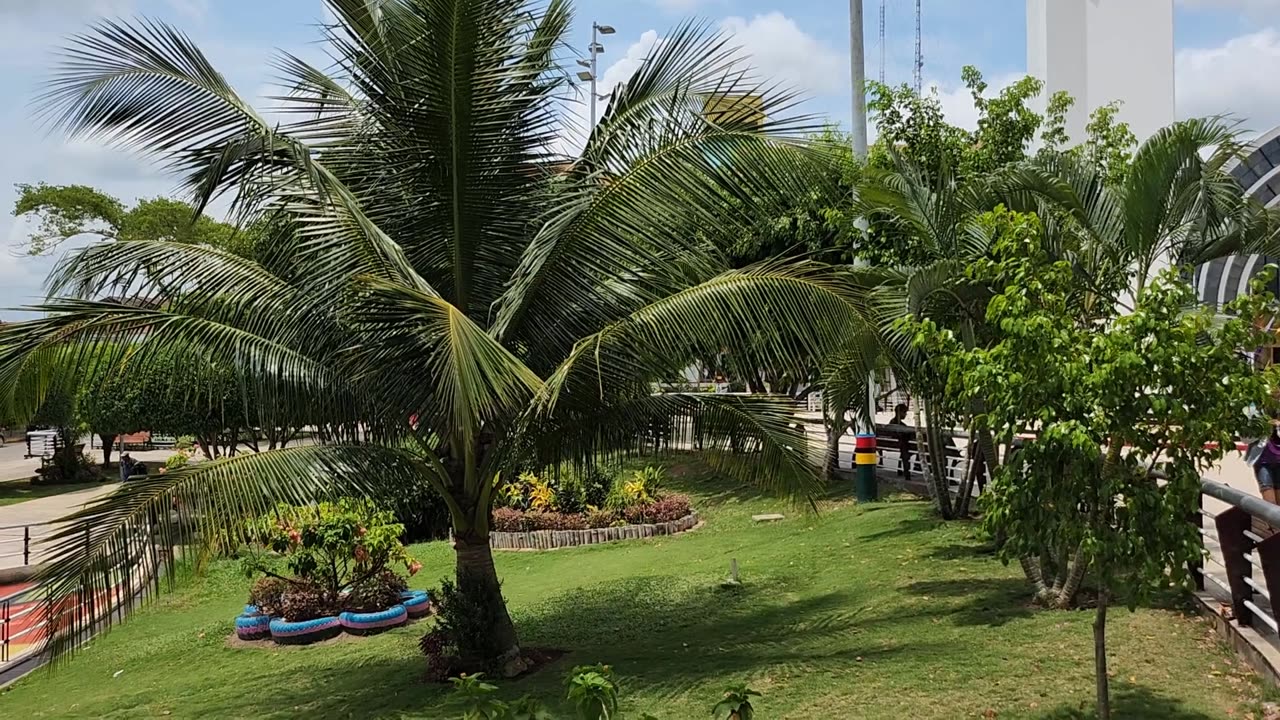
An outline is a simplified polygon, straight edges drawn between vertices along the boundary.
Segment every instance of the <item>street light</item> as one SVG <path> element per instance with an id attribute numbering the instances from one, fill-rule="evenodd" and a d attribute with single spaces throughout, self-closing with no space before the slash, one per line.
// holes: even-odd
<path id="1" fill-rule="evenodd" d="M 598 35 L 613 35 L 616 31 L 614 27 L 593 22 L 592 29 L 592 39 L 589 48 L 589 60 L 577 59 L 579 65 L 589 70 L 577 72 L 578 79 L 590 83 L 590 124 L 588 132 L 593 129 L 596 122 L 596 104 L 598 99 L 604 99 L 604 96 L 597 93 L 598 73 L 597 57 L 605 52 L 604 46 L 598 42 Z"/>

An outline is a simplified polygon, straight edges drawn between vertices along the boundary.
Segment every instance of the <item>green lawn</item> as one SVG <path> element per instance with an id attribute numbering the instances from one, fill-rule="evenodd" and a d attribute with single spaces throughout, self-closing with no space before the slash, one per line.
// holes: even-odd
<path id="1" fill-rule="evenodd" d="M 608 662 L 624 677 L 624 710 L 672 720 L 705 717 L 715 698 L 729 682 L 745 681 L 763 693 L 757 718 L 1084 718 L 1092 706 L 1090 613 L 1030 610 L 1022 579 L 986 553 L 970 525 L 938 523 L 921 502 L 863 505 L 836 501 L 815 515 L 687 474 L 675 483 L 692 493 L 707 522 L 703 528 L 680 537 L 549 552 L 499 554 L 499 571 L 525 646 L 566 649 L 570 655 L 529 678 L 501 684 L 506 695 L 535 694 L 558 703 L 566 670 L 578 663 Z M 230 563 L 215 564 L 204 581 L 166 597 L 92 645 L 54 675 L 39 671 L 0 695 L 0 717 L 384 717 L 457 718 L 442 688 L 421 682 L 423 667 L 415 644 L 427 626 L 422 623 L 373 638 L 294 649 L 231 649 L 225 644 L 248 584 Z M 1118 717 L 1176 719 L 1240 717 L 1257 706 L 1258 681 L 1224 650 L 1205 622 L 1170 610 L 1142 610 L 1112 614 L 1111 656 Z M 451 569 L 451 551 L 442 543 L 415 547 L 427 569 L 414 580 L 424 586 Z M 741 564 L 744 587 L 734 592 L 718 588 L 733 557 Z M 786 521 L 755 526 L 751 513 L 785 511 Z"/>
<path id="2" fill-rule="evenodd" d="M 12 505 L 34 499 L 78 491 L 101 486 L 101 482 L 42 485 L 33 485 L 29 479 L 17 480 L 0 482 L 0 506 Z"/>

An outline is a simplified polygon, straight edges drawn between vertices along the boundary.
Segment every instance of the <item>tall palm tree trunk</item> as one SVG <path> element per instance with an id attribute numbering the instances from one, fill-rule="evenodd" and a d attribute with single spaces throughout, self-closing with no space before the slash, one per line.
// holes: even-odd
<path id="1" fill-rule="evenodd" d="M 474 638 L 476 645 L 471 652 L 477 657 L 463 657 L 464 664 L 480 668 L 494 668 L 506 675 L 519 674 L 524 668 L 520 666 L 520 650 L 516 631 L 503 599 L 487 532 L 468 531 L 455 532 L 453 543 L 456 555 L 456 582 L 461 595 L 476 606 L 471 609 L 476 613 L 475 621 L 482 621 L 487 630 Z"/>

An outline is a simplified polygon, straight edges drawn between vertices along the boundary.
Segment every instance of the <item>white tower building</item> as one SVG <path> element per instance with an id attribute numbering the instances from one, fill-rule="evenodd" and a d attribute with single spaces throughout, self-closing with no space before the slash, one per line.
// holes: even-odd
<path id="1" fill-rule="evenodd" d="M 1077 101 L 1068 119 L 1067 130 L 1073 143 L 1081 141 L 1090 112 L 1117 99 L 1123 103 L 1118 117 L 1129 125 L 1140 142 L 1175 120 L 1173 0 L 1027 0 L 1027 73 L 1044 81 L 1047 87 L 1040 100 L 1042 106 L 1054 92 L 1065 90 Z"/>

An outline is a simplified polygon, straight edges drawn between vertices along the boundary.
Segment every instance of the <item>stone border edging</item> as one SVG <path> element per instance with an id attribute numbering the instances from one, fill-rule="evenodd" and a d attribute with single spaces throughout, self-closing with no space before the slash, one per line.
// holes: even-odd
<path id="1" fill-rule="evenodd" d="M 691 530 L 700 525 L 701 521 L 696 511 L 691 511 L 688 515 L 668 523 L 629 525 L 581 530 L 544 530 L 524 532 L 490 532 L 490 544 L 492 549 L 509 550 L 546 550 L 589 545 L 620 540 L 637 539 L 673 535 Z"/>

